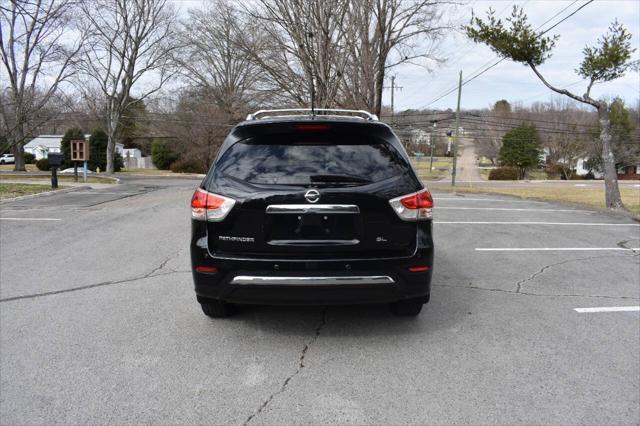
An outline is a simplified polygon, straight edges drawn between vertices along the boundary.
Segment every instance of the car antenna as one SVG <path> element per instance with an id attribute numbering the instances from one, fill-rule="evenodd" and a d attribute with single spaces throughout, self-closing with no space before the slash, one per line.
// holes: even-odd
<path id="1" fill-rule="evenodd" d="M 310 72 L 311 76 L 310 80 L 311 98 L 311 114 L 312 118 L 315 118 L 315 78 L 313 72 L 313 68 L 312 66 Z M 306 42 L 310 52 L 312 50 L 312 46 L 310 40 L 315 35 L 310 31 L 306 31 Z"/>
<path id="2" fill-rule="evenodd" d="M 312 76 L 311 81 L 311 114 L 314 119 L 315 117 L 315 110 L 314 106 L 315 102 L 315 80 Z"/>

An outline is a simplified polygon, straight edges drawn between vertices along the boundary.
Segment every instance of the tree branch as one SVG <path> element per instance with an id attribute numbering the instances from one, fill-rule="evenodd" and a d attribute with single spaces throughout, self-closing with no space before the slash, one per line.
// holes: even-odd
<path id="1" fill-rule="evenodd" d="M 526 62 L 529 66 L 534 72 L 539 79 L 543 82 L 546 87 L 555 92 L 569 97 L 579 102 L 588 104 L 598 108 L 600 107 L 600 104 L 596 101 L 587 96 L 583 97 L 574 94 L 565 89 L 561 89 L 554 86 L 547 82 L 546 80 L 537 69 L 535 65 L 531 62 Z M 592 86 L 591 82 L 588 89 Z"/>

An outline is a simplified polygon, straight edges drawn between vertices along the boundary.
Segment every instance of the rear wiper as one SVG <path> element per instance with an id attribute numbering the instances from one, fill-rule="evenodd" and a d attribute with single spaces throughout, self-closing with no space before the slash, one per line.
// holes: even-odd
<path id="1" fill-rule="evenodd" d="M 322 175 L 312 175 L 309 177 L 311 182 L 339 182 L 362 183 L 366 184 L 372 182 L 371 180 L 364 178 L 357 177 L 348 175 L 328 174 L 324 174 Z"/>

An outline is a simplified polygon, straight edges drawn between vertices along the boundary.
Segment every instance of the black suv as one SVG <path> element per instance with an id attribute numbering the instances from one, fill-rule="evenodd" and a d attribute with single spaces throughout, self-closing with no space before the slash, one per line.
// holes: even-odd
<path id="1" fill-rule="evenodd" d="M 346 304 L 388 302 L 392 313 L 399 315 L 417 315 L 429 299 L 433 260 L 432 219 L 433 200 L 416 175 L 405 151 L 390 127 L 363 111 L 319 110 L 303 115 L 284 115 L 288 110 L 258 111 L 233 128 L 221 147 L 213 165 L 192 198 L 191 260 L 197 298 L 205 315 L 222 318 L 233 313 L 235 304 Z"/>

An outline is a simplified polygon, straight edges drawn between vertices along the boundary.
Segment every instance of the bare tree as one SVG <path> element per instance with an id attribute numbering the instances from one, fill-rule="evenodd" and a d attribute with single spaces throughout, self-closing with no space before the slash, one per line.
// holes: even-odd
<path id="1" fill-rule="evenodd" d="M 287 94 L 292 101 L 301 106 L 308 106 L 313 95 L 317 107 L 329 107 L 334 103 L 341 83 L 348 57 L 346 53 L 346 32 L 351 30 L 346 24 L 347 10 L 350 3 L 346 0 L 259 0 L 259 6 L 246 12 L 259 26 L 262 37 L 258 45 L 243 43 L 244 50 L 260 68 L 270 78 L 273 88 Z"/>
<path id="2" fill-rule="evenodd" d="M 166 0 L 96 0 L 82 3 L 83 17 L 89 37 L 83 52 L 84 59 L 82 63 L 83 74 L 98 87 L 105 100 L 106 126 L 108 138 L 107 155 L 107 173 L 114 173 L 115 144 L 119 139 L 122 128 L 122 116 L 132 105 L 145 99 L 159 90 L 176 73 L 173 64 L 175 51 L 178 47 L 174 22 L 176 17 L 175 11 L 166 4 Z M 135 98 L 131 95 L 135 87 Z"/>
<path id="3" fill-rule="evenodd" d="M 240 14 L 234 5 L 224 0 L 217 0 L 208 5 L 205 10 L 195 9 L 189 11 L 189 16 L 182 24 L 181 38 L 184 48 L 178 57 L 180 73 L 186 77 L 190 86 L 197 88 L 199 93 L 206 93 L 208 100 L 213 101 L 220 111 L 226 114 L 229 119 L 245 114 L 247 105 L 255 100 L 257 84 L 260 79 L 257 67 L 245 51 L 255 51 L 255 33 L 251 31 L 247 23 L 242 21 Z M 241 50 L 237 48 L 243 41 L 248 49 Z"/>
<path id="4" fill-rule="evenodd" d="M 73 6 L 71 2 L 66 0 L 37 0 L 26 2 L 11 0 L 0 3 L 0 58 L 2 62 L 2 89 L 3 94 L 0 98 L 0 123 L 8 146 L 12 148 L 15 158 L 14 171 L 25 171 L 23 146 L 35 130 L 53 118 L 57 110 L 49 107 L 59 93 L 60 86 L 74 74 L 74 63 L 84 38 L 83 34 L 77 33 L 72 36 L 76 43 L 69 43 L 71 29 L 70 24 Z"/>
<path id="5" fill-rule="evenodd" d="M 384 83 L 387 72 L 397 66 L 409 62 L 420 63 L 425 67 L 429 61 L 441 62 L 436 53 L 436 49 L 446 29 L 450 28 L 442 19 L 445 4 L 450 3 L 442 0 L 359 0 L 351 2 L 349 10 L 349 40 L 347 44 L 349 49 L 349 61 L 342 93 L 345 102 L 357 107 L 365 108 L 379 115 L 381 111 Z"/>

